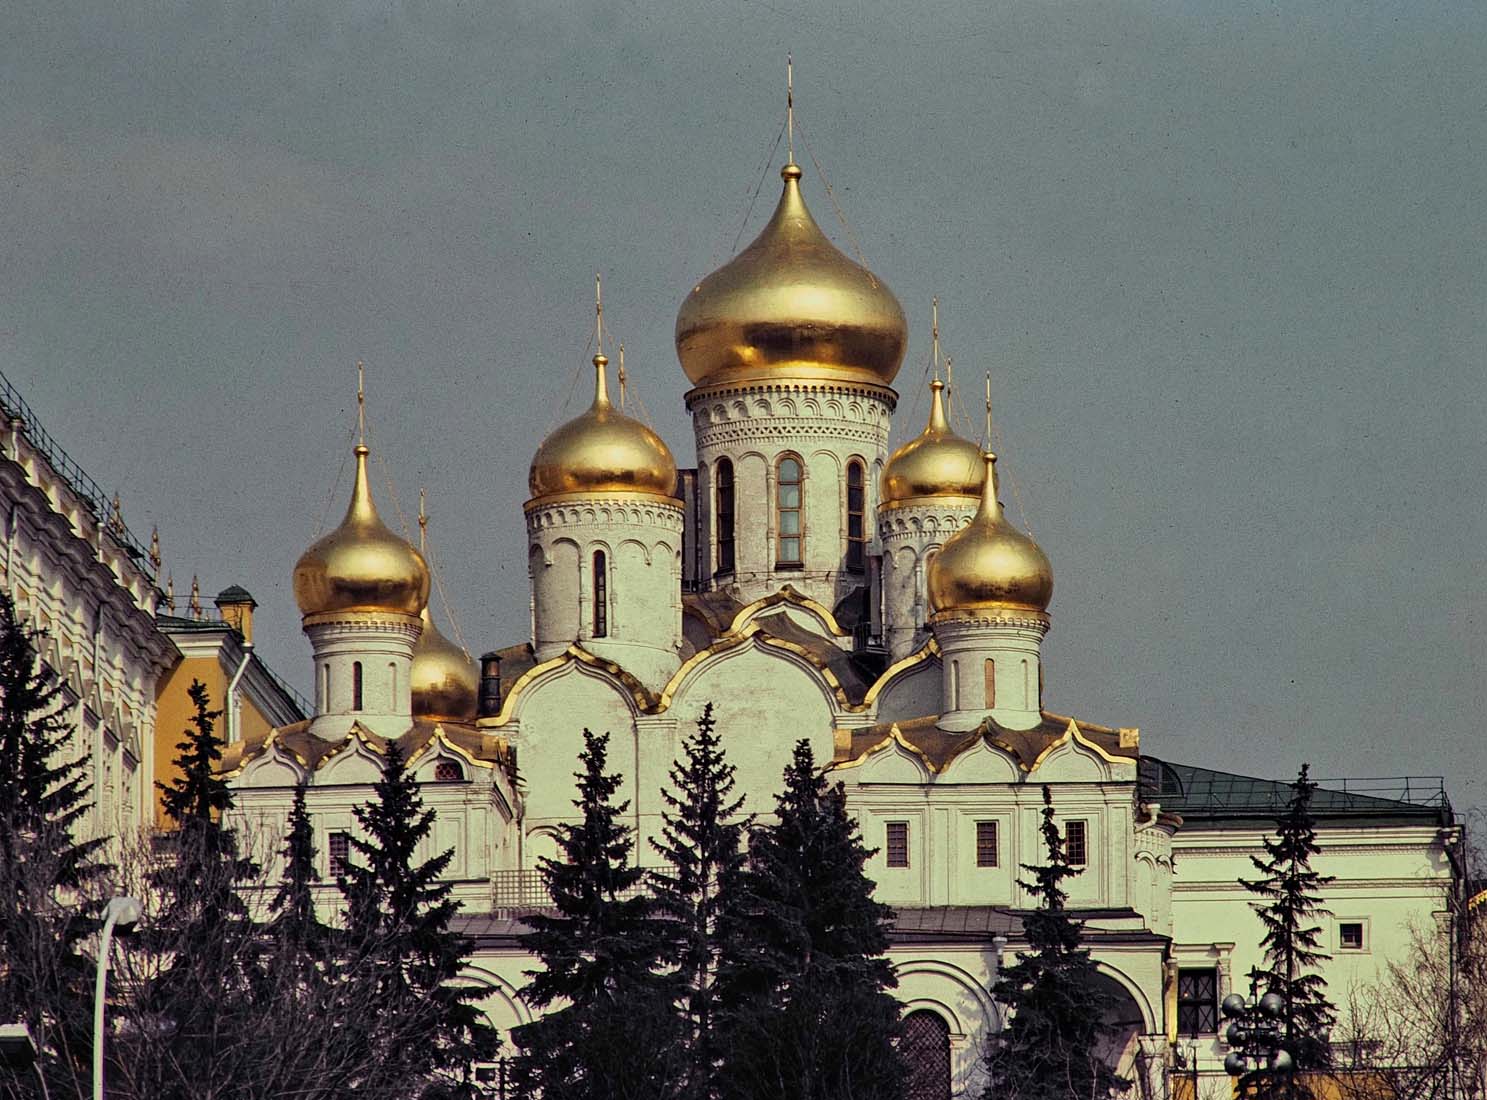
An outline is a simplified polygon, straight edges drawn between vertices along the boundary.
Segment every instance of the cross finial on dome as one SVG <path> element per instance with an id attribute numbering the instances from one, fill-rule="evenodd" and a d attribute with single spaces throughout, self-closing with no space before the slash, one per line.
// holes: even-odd
<path id="1" fill-rule="evenodd" d="M 985 376 L 985 430 L 986 448 L 990 451 L 992 444 L 992 405 L 991 382 L 991 373 L 988 369 Z"/>
<path id="2" fill-rule="evenodd" d="M 932 374 L 937 381 L 939 377 L 940 351 L 938 317 L 938 301 L 937 296 L 932 298 Z"/>
<path id="3" fill-rule="evenodd" d="M 366 443 L 365 397 L 364 374 L 364 361 L 358 360 L 356 365 L 358 378 L 357 387 L 358 431 L 358 449 L 365 448 Z"/>
<path id="4" fill-rule="evenodd" d="M 793 56 L 787 52 L 787 167 L 795 165 L 793 146 L 794 116 L 793 111 Z"/>
<path id="5" fill-rule="evenodd" d="M 419 510 L 418 514 L 419 538 L 419 550 L 427 559 L 426 542 L 426 530 L 428 523 L 428 516 L 426 510 L 426 489 L 421 486 L 419 490 Z"/>

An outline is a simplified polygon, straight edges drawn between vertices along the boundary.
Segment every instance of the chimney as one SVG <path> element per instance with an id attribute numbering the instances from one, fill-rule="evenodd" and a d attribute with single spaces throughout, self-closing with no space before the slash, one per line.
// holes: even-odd
<path id="1" fill-rule="evenodd" d="M 500 713 L 501 705 L 500 655 L 496 652 L 487 652 L 481 656 L 481 670 L 477 714 L 479 718 L 492 717 Z"/>
<path id="2" fill-rule="evenodd" d="M 214 602 L 219 610 L 223 621 L 241 634 L 245 643 L 251 644 L 253 640 L 253 612 L 257 605 L 253 597 L 242 587 L 234 585 L 217 595 Z"/>

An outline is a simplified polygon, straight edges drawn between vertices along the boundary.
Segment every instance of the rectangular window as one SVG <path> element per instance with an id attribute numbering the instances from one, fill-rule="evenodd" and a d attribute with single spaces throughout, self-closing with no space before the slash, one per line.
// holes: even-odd
<path id="1" fill-rule="evenodd" d="M 993 659 L 987 658 L 984 663 L 984 704 L 986 708 L 996 708 L 996 688 L 995 663 Z"/>
<path id="2" fill-rule="evenodd" d="M 350 835 L 345 832 L 332 832 L 329 836 L 328 842 L 329 862 L 329 871 L 332 876 L 338 876 L 346 873 L 350 850 Z"/>
<path id="3" fill-rule="evenodd" d="M 1218 1031 L 1217 969 L 1213 968 L 1180 968 L 1178 974 L 1178 1032 L 1187 1035 L 1212 1034 Z"/>
<path id="4" fill-rule="evenodd" d="M 1087 822 L 1080 820 L 1072 820 L 1065 823 L 1065 850 L 1068 863 L 1074 866 L 1084 866 L 1087 862 Z"/>
<path id="5" fill-rule="evenodd" d="M 997 867 L 999 863 L 997 822 L 993 821 L 977 821 L 976 826 L 976 867 Z"/>
<path id="6" fill-rule="evenodd" d="M 894 868 L 909 868 L 909 822 L 887 822 L 886 827 L 886 866 Z"/>
<path id="7" fill-rule="evenodd" d="M 1338 926 L 1338 949 L 1344 951 L 1363 951 L 1366 946 L 1365 928 L 1363 921 L 1339 921 Z"/>

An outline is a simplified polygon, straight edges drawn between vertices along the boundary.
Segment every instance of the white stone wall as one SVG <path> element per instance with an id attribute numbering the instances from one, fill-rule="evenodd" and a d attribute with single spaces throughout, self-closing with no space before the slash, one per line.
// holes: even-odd
<path id="1" fill-rule="evenodd" d="M 942 656 L 942 727 L 972 729 L 988 716 L 1007 729 L 1029 729 L 1041 723 L 1041 641 L 1049 626 L 1045 616 L 1010 611 L 937 616 L 932 628 Z"/>
<path id="2" fill-rule="evenodd" d="M 320 616 L 303 627 L 314 651 L 316 714 L 310 731 L 324 740 L 340 740 L 356 721 L 383 737 L 395 738 L 407 731 L 412 715 L 410 680 L 412 654 L 422 627 L 418 616 L 350 612 Z M 361 701 L 357 707 L 354 686 L 357 664 L 361 670 Z"/>
<path id="3" fill-rule="evenodd" d="M 681 564 L 683 513 L 680 503 L 637 492 L 604 494 L 587 494 L 530 503 L 526 508 L 535 651 L 540 661 L 559 655 L 574 643 L 621 666 L 648 686 L 658 689 L 679 667 L 682 635 Z M 596 617 L 595 557 L 603 553 L 606 571 L 604 615 Z"/>
<path id="4" fill-rule="evenodd" d="M 697 443 L 699 511 L 703 528 L 697 539 L 707 587 L 734 586 L 745 603 L 779 590 L 785 583 L 829 607 L 867 581 L 866 561 L 861 572 L 847 570 L 847 466 L 855 458 L 863 463 L 865 557 L 872 552 L 879 475 L 888 455 L 888 433 L 897 395 L 885 387 L 841 383 L 785 382 L 700 387 L 687 395 Z M 799 568 L 778 569 L 775 475 L 780 458 L 788 454 L 799 456 L 805 469 L 803 562 Z M 718 576 L 715 469 L 723 457 L 733 462 L 735 478 L 735 568 L 731 575 Z"/>
<path id="5" fill-rule="evenodd" d="M 928 562 L 950 536 L 970 523 L 977 510 L 978 500 L 968 497 L 941 497 L 887 503 L 878 508 L 877 523 L 878 542 L 882 557 L 882 601 L 885 637 L 891 660 L 897 661 L 918 649 L 927 637 L 927 624 L 930 613 L 926 582 Z"/>
<path id="6" fill-rule="evenodd" d="M 21 622 L 46 634 L 39 645 L 41 659 L 62 682 L 77 755 L 91 759 L 94 806 L 81 826 L 84 837 L 122 834 L 152 821 L 156 687 L 160 676 L 180 658 L 174 644 L 159 630 L 154 618 L 161 595 L 150 578 L 72 488 L 13 422 L 0 425 L 0 520 L 6 536 L 0 570 Z"/>

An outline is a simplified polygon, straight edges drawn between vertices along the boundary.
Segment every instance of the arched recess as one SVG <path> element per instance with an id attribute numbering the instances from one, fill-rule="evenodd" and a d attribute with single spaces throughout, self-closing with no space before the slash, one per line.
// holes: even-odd
<path id="1" fill-rule="evenodd" d="M 486 1016 L 487 1020 L 505 1036 L 515 1027 L 530 1022 L 532 1018 L 530 1010 L 520 998 L 518 990 L 510 981 L 486 967 L 477 965 L 468 965 L 460 971 L 458 981 L 478 987 L 479 993 L 473 1004 Z"/>
<path id="2" fill-rule="evenodd" d="M 1103 1015 L 1101 1031 L 1102 1037 L 1098 1050 L 1103 1059 L 1119 1075 L 1134 1082 L 1145 1078 L 1138 1061 L 1141 1055 L 1140 1037 L 1156 1030 L 1144 993 L 1123 974 L 1104 963 L 1097 963 L 1101 982 L 1109 996 L 1110 1005 Z"/>

